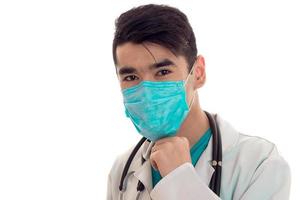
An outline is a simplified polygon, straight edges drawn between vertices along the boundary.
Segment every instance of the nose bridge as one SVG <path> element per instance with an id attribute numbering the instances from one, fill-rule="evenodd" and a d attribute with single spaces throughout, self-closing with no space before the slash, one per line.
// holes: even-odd
<path id="1" fill-rule="evenodd" d="M 143 70 L 142 70 L 140 75 L 141 77 L 140 76 L 141 81 L 155 81 L 155 78 L 151 70 L 147 69 Z"/>
<path id="2" fill-rule="evenodd" d="M 143 77 L 143 81 L 155 81 L 155 78 L 150 74 L 148 74 Z"/>

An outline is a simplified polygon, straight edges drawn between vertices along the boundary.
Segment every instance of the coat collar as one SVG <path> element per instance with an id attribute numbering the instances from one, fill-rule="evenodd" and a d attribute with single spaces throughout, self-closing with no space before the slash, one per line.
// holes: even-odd
<path id="1" fill-rule="evenodd" d="M 128 171 L 133 173 L 135 177 L 143 183 L 148 191 L 151 192 L 152 188 L 152 182 L 151 165 L 149 160 L 151 149 L 155 142 L 150 142 L 146 140 L 139 151 L 140 151 L 135 158 L 132 163 L 132 167 Z M 221 133 L 222 143 L 222 149 L 223 157 L 236 143 L 238 139 L 238 132 L 228 122 L 223 119 L 218 115 L 216 115 L 217 123 L 219 127 Z M 203 181 L 208 185 L 212 176 L 214 169 L 211 165 L 212 155 L 212 138 L 211 136 L 207 147 L 204 151 L 196 164 L 195 169 Z M 144 164 L 141 164 L 141 154 L 145 160 Z"/>

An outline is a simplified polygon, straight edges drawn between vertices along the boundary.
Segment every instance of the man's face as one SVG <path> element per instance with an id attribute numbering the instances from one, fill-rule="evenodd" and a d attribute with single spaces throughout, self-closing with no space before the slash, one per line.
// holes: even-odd
<path id="1" fill-rule="evenodd" d="M 116 68 L 121 89 L 125 89 L 136 85 L 143 81 L 173 81 L 186 80 L 189 73 L 187 60 L 182 56 L 176 56 L 168 49 L 160 45 L 152 43 L 135 44 L 128 42 L 121 45 L 116 48 L 117 63 Z M 202 56 L 198 56 L 194 68 L 192 75 L 189 78 L 186 84 L 186 96 L 188 104 L 192 100 L 195 90 L 203 86 L 206 78 L 204 58 Z M 196 100 L 198 97 L 196 94 Z"/>
<path id="2" fill-rule="evenodd" d="M 186 59 L 182 56 L 175 56 L 171 51 L 164 47 L 157 44 L 151 43 L 136 44 L 129 42 L 124 44 L 117 47 L 116 52 L 117 60 L 118 62 L 116 68 L 119 79 L 121 89 L 128 88 L 138 84 L 142 81 L 171 81 L 186 80 L 188 73 L 188 65 Z"/>

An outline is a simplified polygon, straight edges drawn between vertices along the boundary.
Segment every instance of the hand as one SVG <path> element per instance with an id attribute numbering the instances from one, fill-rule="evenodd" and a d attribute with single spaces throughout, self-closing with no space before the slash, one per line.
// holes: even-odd
<path id="1" fill-rule="evenodd" d="M 190 151 L 189 142 L 187 138 L 185 137 L 181 137 L 175 136 L 173 137 L 169 137 L 161 139 L 155 142 L 155 143 L 151 150 L 150 160 L 151 164 L 155 169 L 159 171 L 162 177 L 166 176 L 169 173 L 181 165 L 187 162 L 191 162 Z"/>

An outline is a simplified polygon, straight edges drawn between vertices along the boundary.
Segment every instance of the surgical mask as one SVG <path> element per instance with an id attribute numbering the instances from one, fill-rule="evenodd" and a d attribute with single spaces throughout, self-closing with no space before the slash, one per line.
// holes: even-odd
<path id="1" fill-rule="evenodd" d="M 123 104 L 124 102 L 126 116 L 130 118 L 136 129 L 141 135 L 152 141 L 154 141 L 166 137 L 174 136 L 187 116 L 194 101 L 195 90 L 190 104 L 188 105 L 186 97 L 186 84 L 194 68 L 194 64 L 185 81 L 184 80 L 178 81 L 162 81 L 158 82 L 154 81 L 141 81 L 138 85 L 128 88 L 122 90 L 123 98 Z"/>

